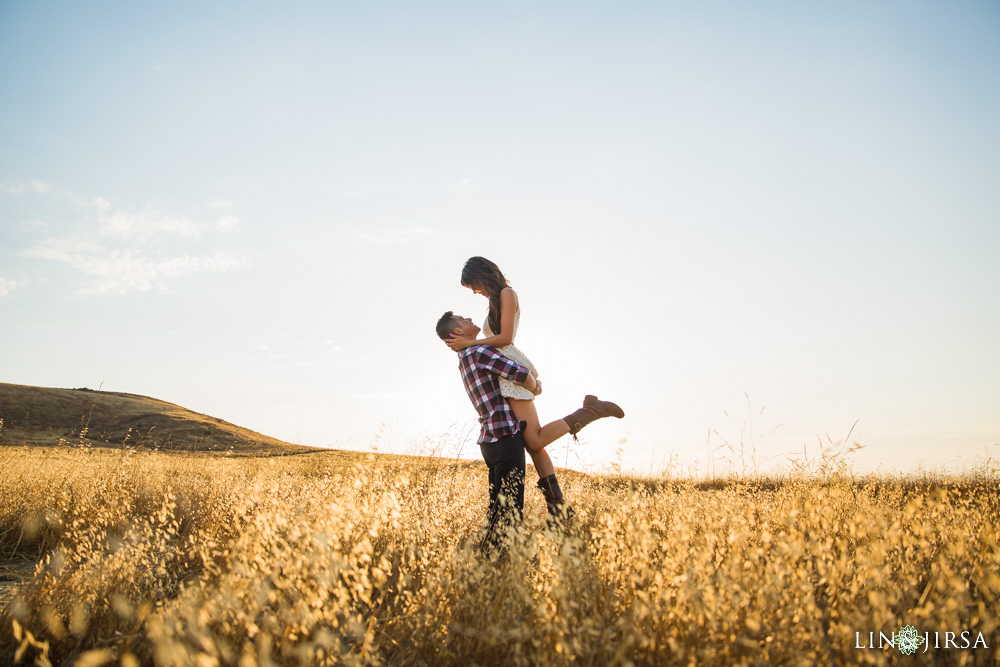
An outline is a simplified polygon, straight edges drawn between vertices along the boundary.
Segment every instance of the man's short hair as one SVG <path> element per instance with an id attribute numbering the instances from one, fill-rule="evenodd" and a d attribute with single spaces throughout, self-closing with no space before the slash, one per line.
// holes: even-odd
<path id="1" fill-rule="evenodd" d="M 449 336 L 458 325 L 455 317 L 452 311 L 446 311 L 438 321 L 436 327 L 437 335 L 443 340 L 448 340 Z"/>

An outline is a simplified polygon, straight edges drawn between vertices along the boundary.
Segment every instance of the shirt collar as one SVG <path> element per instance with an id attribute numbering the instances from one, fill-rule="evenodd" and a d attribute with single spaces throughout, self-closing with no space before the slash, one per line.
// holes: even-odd
<path id="1" fill-rule="evenodd" d="M 477 348 L 484 347 L 482 344 L 474 344 L 459 351 L 460 358 L 464 358 L 468 356 L 474 352 Z"/>

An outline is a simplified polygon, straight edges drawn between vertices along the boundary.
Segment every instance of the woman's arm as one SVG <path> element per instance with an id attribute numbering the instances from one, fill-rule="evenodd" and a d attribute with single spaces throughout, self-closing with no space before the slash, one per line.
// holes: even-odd
<path id="1" fill-rule="evenodd" d="M 515 312 L 517 308 L 517 297 L 515 291 L 511 288 L 506 288 L 500 292 L 501 308 L 501 333 L 481 339 L 471 339 L 461 336 L 453 336 L 446 342 L 451 349 L 458 351 L 475 344 L 489 345 L 495 347 L 501 347 L 512 344 L 513 340 Z"/>

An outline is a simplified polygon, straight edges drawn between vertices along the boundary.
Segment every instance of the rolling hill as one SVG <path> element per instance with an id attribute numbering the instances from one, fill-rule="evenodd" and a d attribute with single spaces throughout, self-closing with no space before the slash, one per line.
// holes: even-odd
<path id="1" fill-rule="evenodd" d="M 316 448 L 292 444 L 251 431 L 213 417 L 153 398 L 132 394 L 82 389 L 57 389 L 0 383 L 0 445 L 132 446 L 163 450 L 222 452 L 230 451 L 235 454 L 286 454 L 316 451 Z"/>

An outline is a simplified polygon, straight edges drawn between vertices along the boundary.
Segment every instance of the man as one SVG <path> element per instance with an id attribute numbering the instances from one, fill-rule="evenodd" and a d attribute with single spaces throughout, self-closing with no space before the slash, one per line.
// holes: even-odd
<path id="1" fill-rule="evenodd" d="M 481 429 L 478 443 L 489 470 L 489 491 L 488 530 L 482 544 L 498 547 L 506 527 L 520 522 L 523 510 L 525 463 L 525 445 L 522 432 L 526 422 L 518 422 L 506 400 L 501 394 L 498 377 L 503 377 L 524 387 L 536 395 L 541 393 L 541 386 L 526 368 L 499 353 L 495 348 L 485 345 L 472 345 L 458 352 L 459 367 L 467 394 L 478 412 Z M 624 413 L 616 404 L 587 395 L 582 408 L 563 418 L 573 436 L 585 426 L 597 419 L 610 416 L 623 417 Z M 437 336 L 446 342 L 452 333 L 475 339 L 481 330 L 470 319 L 455 315 L 449 310 L 439 320 L 436 327 Z M 545 496 L 550 513 L 555 514 L 564 501 L 554 475 L 545 480 L 540 480 L 539 487 Z"/>

